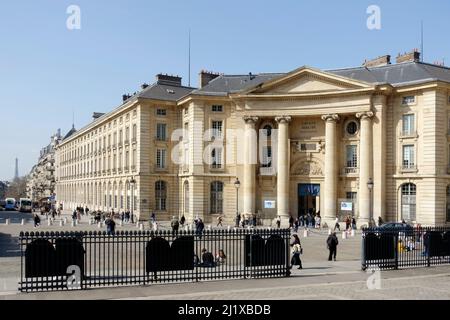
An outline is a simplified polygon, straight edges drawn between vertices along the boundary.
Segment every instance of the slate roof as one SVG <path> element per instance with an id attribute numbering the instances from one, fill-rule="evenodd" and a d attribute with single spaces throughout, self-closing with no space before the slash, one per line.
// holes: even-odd
<path id="1" fill-rule="evenodd" d="M 264 74 L 248 75 L 222 75 L 212 81 L 201 89 L 195 90 L 191 93 L 193 94 L 212 95 L 225 96 L 230 93 L 233 93 L 248 89 L 281 76 L 286 75 L 283 73 L 262 73 Z"/>
<path id="2" fill-rule="evenodd" d="M 77 132 L 77 131 L 74 126 L 73 126 L 71 130 L 64 136 L 63 140 L 66 140 L 67 139 Z"/>
<path id="3" fill-rule="evenodd" d="M 419 62 L 407 62 L 403 63 L 370 68 L 360 67 L 331 70 L 325 70 L 325 72 L 352 79 L 366 82 L 374 84 L 383 84 L 388 83 L 395 87 L 418 83 L 433 81 L 437 80 L 450 83 L 450 68 Z M 250 75 L 222 75 L 212 81 L 207 85 L 200 89 L 192 91 L 192 94 L 214 95 L 221 96 L 242 91 L 269 81 L 275 78 L 284 76 L 287 73 L 273 73 L 271 74 L 257 74 L 250 77 Z"/>
<path id="4" fill-rule="evenodd" d="M 404 62 L 406 63 L 394 64 L 385 66 L 369 68 L 362 67 L 345 69 L 331 70 L 326 72 L 356 80 L 359 80 L 375 84 L 388 83 L 395 87 L 431 81 L 437 81 L 450 82 L 450 68 L 419 62 Z"/>
<path id="5" fill-rule="evenodd" d="M 175 102 L 184 97 L 194 90 L 195 88 L 186 87 L 182 86 L 175 86 L 155 83 L 145 89 L 139 93 L 134 96 L 137 98 L 151 99 L 160 100 L 171 101 Z"/>

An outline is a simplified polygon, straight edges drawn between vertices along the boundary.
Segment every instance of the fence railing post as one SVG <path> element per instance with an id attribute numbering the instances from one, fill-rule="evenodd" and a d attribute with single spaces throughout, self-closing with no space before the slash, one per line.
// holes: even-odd
<path id="1" fill-rule="evenodd" d="M 361 247 L 362 245 L 361 252 L 361 267 L 362 271 L 365 271 L 367 269 L 366 260 L 365 242 L 365 229 L 362 230 L 362 234 Z"/>
<path id="2" fill-rule="evenodd" d="M 399 235 L 396 231 L 394 234 L 393 240 L 394 238 L 394 269 L 397 270 L 398 270 L 399 266 L 399 260 L 398 243 L 399 243 L 398 240 Z"/>

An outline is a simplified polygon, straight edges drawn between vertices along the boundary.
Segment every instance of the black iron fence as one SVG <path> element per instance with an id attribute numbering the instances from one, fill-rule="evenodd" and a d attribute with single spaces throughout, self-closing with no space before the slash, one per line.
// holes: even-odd
<path id="1" fill-rule="evenodd" d="M 21 278 L 18 290 L 25 292 L 63 290 L 77 290 L 96 287 L 143 285 L 155 283 L 184 282 L 193 282 L 210 280 L 254 278 L 283 277 L 289 276 L 290 252 L 289 248 L 290 231 L 285 229 L 262 230 L 258 229 L 246 230 L 220 230 L 206 231 L 201 234 L 188 231 L 182 231 L 175 233 L 168 231 L 122 231 L 109 236 L 106 232 L 28 232 L 20 234 L 21 260 Z"/>
<path id="2" fill-rule="evenodd" d="M 395 269 L 404 268 L 427 267 L 438 265 L 450 264 L 450 227 L 434 227 L 420 228 L 406 227 L 399 230 L 385 230 L 377 228 L 372 228 L 364 229 L 362 235 L 362 270 L 371 268 L 376 269 Z"/>

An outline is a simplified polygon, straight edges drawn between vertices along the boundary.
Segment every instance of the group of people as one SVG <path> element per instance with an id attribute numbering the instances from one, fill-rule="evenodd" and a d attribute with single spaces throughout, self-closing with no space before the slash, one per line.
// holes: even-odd
<path id="1" fill-rule="evenodd" d="M 310 228 L 321 229 L 322 223 L 322 219 L 320 215 L 320 211 L 315 214 L 309 213 L 306 215 L 302 215 L 295 219 L 291 216 L 290 215 L 289 222 L 289 228 L 294 230 L 294 232 L 298 232 L 299 227 Z M 276 221 L 277 227 L 278 228 L 282 227 L 281 226 L 281 217 L 278 217 Z"/>
<path id="2" fill-rule="evenodd" d="M 241 214 L 237 214 L 235 220 L 235 227 L 237 228 L 241 227 L 244 228 L 247 226 L 257 227 L 257 221 L 258 219 L 256 214 L 249 215 Z"/>
<path id="3" fill-rule="evenodd" d="M 357 230 L 356 220 L 355 217 L 347 216 L 346 216 L 344 220 L 346 227 L 345 226 L 345 231 Z M 334 231 L 338 230 L 341 231 L 340 226 L 340 222 L 339 217 L 336 217 Z"/>
<path id="4" fill-rule="evenodd" d="M 226 263 L 227 257 L 223 249 L 219 250 L 219 251 L 215 256 L 209 251 L 205 248 L 203 248 L 202 251 L 202 259 L 201 263 L 197 255 L 194 255 L 194 262 L 195 266 L 204 267 L 215 267 L 223 265 L 227 264 Z"/>

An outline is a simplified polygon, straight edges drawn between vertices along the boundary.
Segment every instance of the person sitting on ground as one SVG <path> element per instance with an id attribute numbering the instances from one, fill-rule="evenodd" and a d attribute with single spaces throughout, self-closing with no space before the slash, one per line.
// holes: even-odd
<path id="1" fill-rule="evenodd" d="M 224 252 L 225 251 L 221 249 L 220 251 L 219 249 L 219 253 L 216 256 L 216 257 L 215 261 L 217 265 L 224 265 L 226 264 L 226 260 L 227 258 Z"/>
<path id="2" fill-rule="evenodd" d="M 206 250 L 208 249 L 204 248 L 202 251 L 202 266 L 205 267 L 215 267 L 216 265 L 214 261 L 214 257 L 212 253 Z"/>

